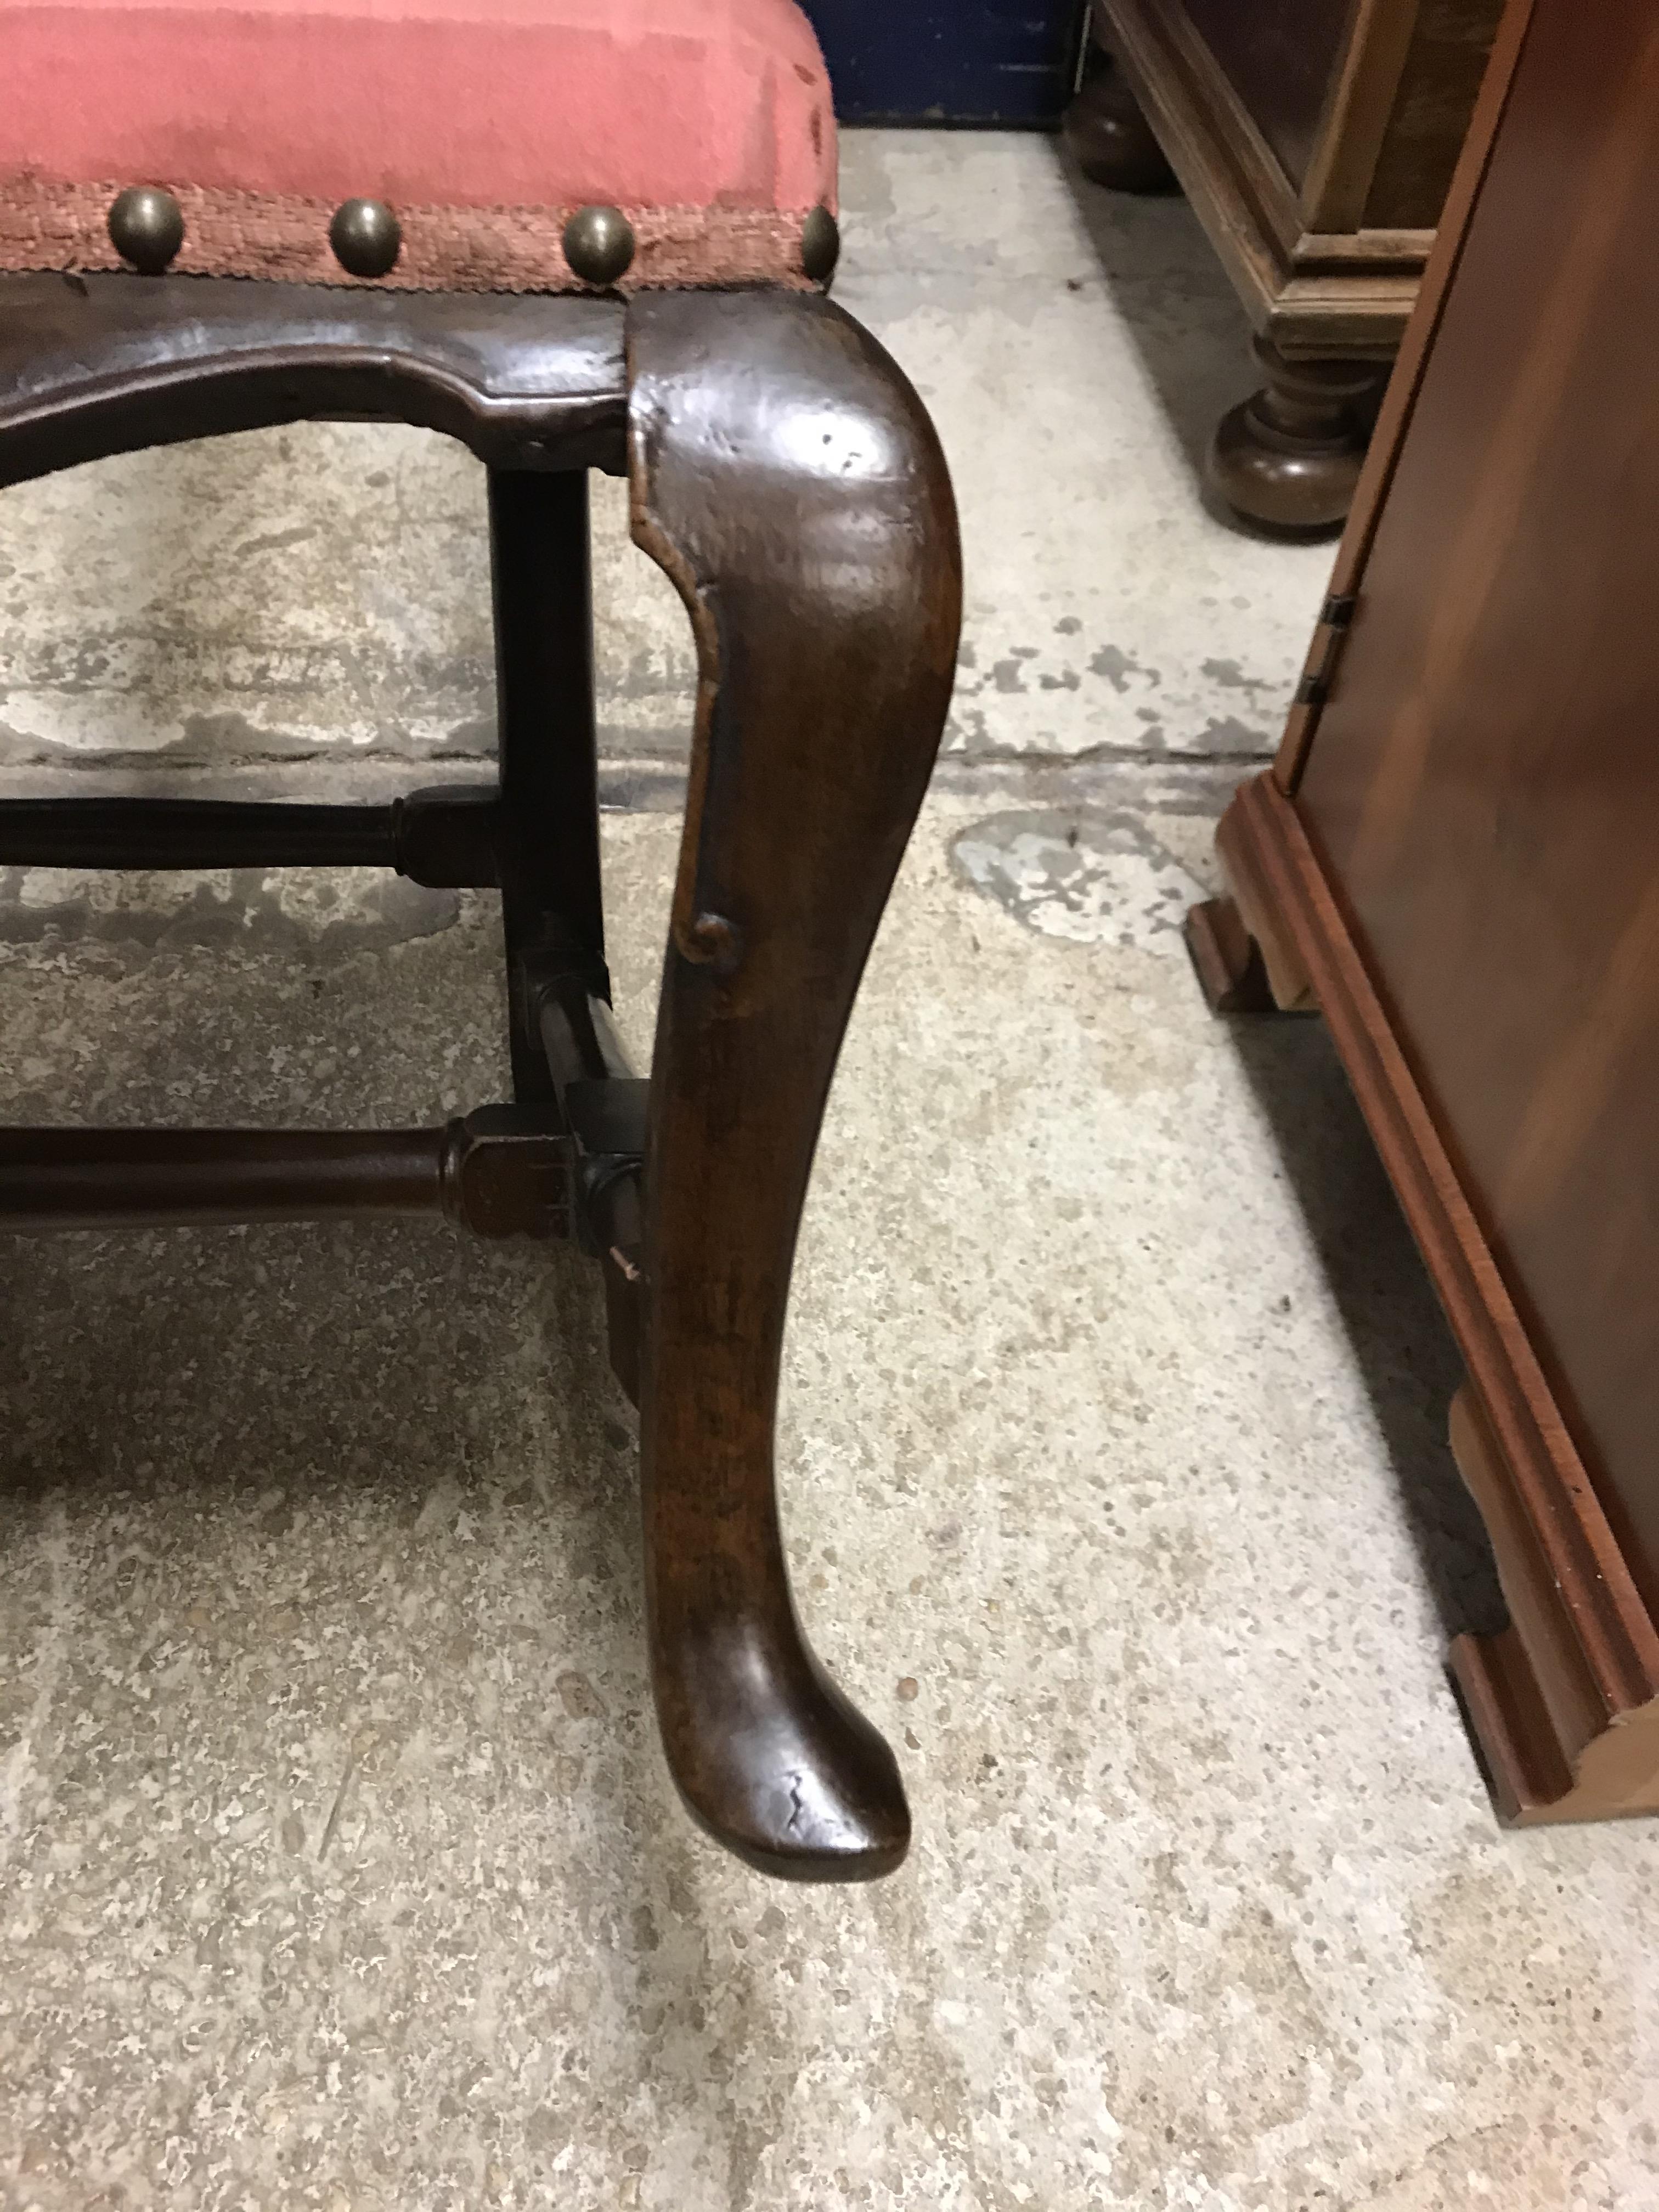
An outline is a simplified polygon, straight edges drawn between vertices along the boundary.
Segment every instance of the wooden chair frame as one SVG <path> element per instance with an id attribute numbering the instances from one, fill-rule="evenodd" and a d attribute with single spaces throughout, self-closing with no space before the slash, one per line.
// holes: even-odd
<path id="1" fill-rule="evenodd" d="M 720 1842 L 764 1872 L 804 1880 L 860 1880 L 891 1871 L 908 1848 L 909 1815 L 893 1753 L 825 1674 L 802 1636 L 789 1589 L 774 1492 L 775 1408 L 792 1255 L 823 1106 L 858 980 L 932 769 L 951 692 L 960 616 L 960 563 L 950 483 L 932 425 L 901 372 L 854 321 L 820 295 L 759 290 L 577 296 L 395 293 L 201 277 L 41 274 L 0 277 L 0 486 L 125 451 L 310 417 L 366 417 L 422 424 L 459 438 L 489 467 L 500 720 L 498 785 L 416 793 L 389 808 L 94 799 L 0 801 L 0 864 L 157 866 L 382 864 L 427 884 L 500 887 L 509 975 L 514 1099 L 439 1130 L 331 1132 L 13 1130 L 0 1135 L 0 1229 L 431 1211 L 485 1235 L 576 1236 L 602 1262 L 615 1366 L 641 1408 L 646 1585 L 653 1685 L 668 1764 L 690 1811 Z M 691 616 L 700 675 L 684 832 L 650 1082 L 631 1075 L 610 1024 L 598 834 L 586 470 L 628 475 L 634 538 L 672 578 Z"/>

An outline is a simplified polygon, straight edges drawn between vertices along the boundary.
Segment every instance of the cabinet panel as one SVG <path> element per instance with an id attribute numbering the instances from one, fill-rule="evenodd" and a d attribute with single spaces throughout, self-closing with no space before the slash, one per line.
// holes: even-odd
<path id="1" fill-rule="evenodd" d="M 1340 61 L 1354 0 L 1255 0 L 1243 6 L 1237 0 L 1183 0 L 1186 12 L 1294 186 L 1302 185 L 1313 158 L 1317 127 Z"/>
<path id="2" fill-rule="evenodd" d="M 1390 117 L 1365 202 L 1364 219 L 1367 226 L 1386 229 L 1432 228 L 1437 222 L 1498 21 L 1504 0 L 1422 0 Z"/>
<path id="3" fill-rule="evenodd" d="M 1568 1421 L 1650 1605 L 1659 1592 L 1659 638 L 1650 580 L 1659 562 L 1659 416 L 1651 400 L 1659 308 L 1651 243 L 1659 228 L 1659 23 L 1647 9 L 1607 0 L 1589 34 L 1575 8 L 1546 7 L 1534 21 L 1364 571 L 1358 614 L 1297 791 L 1297 810 L 1316 840 Z"/>

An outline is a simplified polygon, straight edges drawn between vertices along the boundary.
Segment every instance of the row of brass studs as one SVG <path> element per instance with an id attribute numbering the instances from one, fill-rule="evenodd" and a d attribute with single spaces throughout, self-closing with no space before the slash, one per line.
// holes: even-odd
<path id="1" fill-rule="evenodd" d="M 123 191 L 111 205 L 106 225 L 112 242 L 122 258 L 143 275 L 160 275 L 173 262 L 185 240 L 184 212 L 173 195 L 155 186 L 134 186 Z M 385 276 L 395 266 L 402 248 L 402 230 L 397 216 L 385 203 L 354 198 L 341 204 L 330 223 L 329 240 L 336 258 L 349 274 L 366 280 Z M 635 232 L 625 216 L 615 206 L 595 204 L 580 209 L 568 222 L 562 239 L 565 258 L 574 274 L 588 284 L 608 287 L 618 282 L 631 264 L 635 249 Z M 839 228 L 828 209 L 821 206 L 810 212 L 802 228 L 801 262 L 805 274 L 814 282 L 825 282 L 834 270 L 839 252 Z"/>

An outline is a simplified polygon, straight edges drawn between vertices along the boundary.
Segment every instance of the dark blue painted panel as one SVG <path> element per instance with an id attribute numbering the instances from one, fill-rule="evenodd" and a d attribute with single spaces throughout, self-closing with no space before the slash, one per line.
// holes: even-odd
<path id="1" fill-rule="evenodd" d="M 801 0 L 824 49 L 840 119 L 850 123 L 866 121 L 1000 123 L 1010 125 L 1053 125 L 1069 95 L 1081 34 L 1080 0 Z"/>

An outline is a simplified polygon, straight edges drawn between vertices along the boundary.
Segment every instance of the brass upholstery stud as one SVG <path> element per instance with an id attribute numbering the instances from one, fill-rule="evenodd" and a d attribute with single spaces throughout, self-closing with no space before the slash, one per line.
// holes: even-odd
<path id="1" fill-rule="evenodd" d="M 814 282 L 826 283 L 836 269 L 840 250 L 840 236 L 836 219 L 825 206 L 821 205 L 811 210 L 804 222 L 801 242 L 801 264 L 806 276 Z"/>
<path id="2" fill-rule="evenodd" d="M 372 199 L 356 198 L 341 204 L 330 224 L 329 241 L 338 263 L 351 275 L 365 279 L 386 276 L 394 266 L 401 252 L 402 234 L 398 219 L 386 204 Z"/>
<path id="3" fill-rule="evenodd" d="M 169 266 L 183 244 L 185 226 L 179 203 L 169 191 L 147 185 L 129 187 L 120 192 L 111 205 L 107 219 L 108 235 L 118 253 L 142 274 L 160 275 Z"/>
<path id="4" fill-rule="evenodd" d="M 564 229 L 562 243 L 565 258 L 573 272 L 586 283 L 601 286 L 614 284 L 627 270 L 635 257 L 635 241 L 632 227 L 620 210 L 611 205 L 594 204 L 581 208 L 570 217 Z"/>

